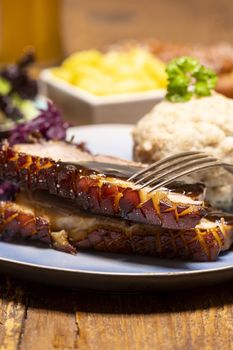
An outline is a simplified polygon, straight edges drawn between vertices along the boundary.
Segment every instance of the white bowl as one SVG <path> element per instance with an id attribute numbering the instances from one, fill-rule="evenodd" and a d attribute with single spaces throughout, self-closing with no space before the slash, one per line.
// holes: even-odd
<path id="1" fill-rule="evenodd" d="M 138 120 L 145 114 L 151 110 L 153 106 L 164 98 L 165 94 L 165 90 L 161 89 L 150 91 L 135 93 L 122 94 L 107 96 L 97 96 L 90 93 L 77 87 L 75 87 L 61 79 L 57 78 L 52 74 L 50 69 L 46 69 L 41 72 L 40 78 L 42 88 L 42 92 L 46 94 L 50 98 L 63 110 L 65 118 L 70 121 L 75 125 L 97 123 L 134 123 Z"/>

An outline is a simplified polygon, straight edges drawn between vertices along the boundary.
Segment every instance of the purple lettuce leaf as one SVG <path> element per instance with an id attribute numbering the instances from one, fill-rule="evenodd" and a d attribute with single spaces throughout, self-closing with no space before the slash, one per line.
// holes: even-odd
<path id="1" fill-rule="evenodd" d="M 39 90 L 37 81 L 31 78 L 28 72 L 29 66 L 35 62 L 35 56 L 33 51 L 29 51 L 24 54 L 18 62 L 14 64 L 10 64 L 0 70 L 0 76 L 7 80 L 11 84 L 11 89 L 9 95 L 16 93 L 23 99 L 34 99 L 37 95 Z"/>
<path id="2" fill-rule="evenodd" d="M 18 143 L 30 143 L 37 140 L 41 139 L 48 140 L 65 140 L 66 136 L 66 131 L 69 126 L 69 123 L 63 121 L 60 111 L 57 108 L 52 102 L 48 102 L 47 109 L 45 110 L 40 110 L 41 113 L 35 118 L 29 121 L 24 122 L 19 124 L 12 130 L 8 139 L 11 146 Z"/>
<path id="3" fill-rule="evenodd" d="M 16 194 L 19 190 L 17 185 L 8 181 L 0 181 L 0 201 L 9 201 L 14 200 Z"/>

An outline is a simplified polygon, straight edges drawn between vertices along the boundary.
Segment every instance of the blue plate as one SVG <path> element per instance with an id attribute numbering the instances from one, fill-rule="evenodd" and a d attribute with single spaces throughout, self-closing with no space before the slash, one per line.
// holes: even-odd
<path id="1" fill-rule="evenodd" d="M 161 259 L 150 257 L 101 253 L 89 253 L 79 252 L 76 256 L 54 250 L 42 245 L 25 243 L 19 244 L 0 242 L 0 268 L 5 271 L 10 272 L 25 278 L 66 287 L 101 290 L 122 291 L 142 291 L 155 289 L 180 288 L 220 282 L 233 277 L 233 250 L 220 255 L 216 262 L 193 262 Z M 131 132 L 131 125 L 97 125 L 74 128 L 70 128 L 68 138 L 73 135 L 76 141 L 85 141 L 93 153 L 104 153 L 130 159 L 132 147 Z"/>

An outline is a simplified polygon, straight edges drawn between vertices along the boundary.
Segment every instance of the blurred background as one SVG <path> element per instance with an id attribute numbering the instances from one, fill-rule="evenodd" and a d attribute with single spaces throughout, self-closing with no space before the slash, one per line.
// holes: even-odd
<path id="1" fill-rule="evenodd" d="M 39 80 L 37 92 L 50 98 L 63 112 L 66 119 L 77 125 L 92 123 L 133 123 L 150 110 L 153 106 L 164 98 L 167 84 L 166 65 L 171 59 L 181 56 L 191 56 L 196 58 L 204 65 L 214 70 L 218 77 L 217 91 L 229 97 L 233 97 L 233 0 L 227 0 L 119 0 L 0 0 L 0 65 L 14 62 L 18 65 L 15 69 L 7 67 L 8 72 L 1 72 L 0 91 L 2 95 L 2 109 L 5 115 L 14 114 L 12 108 L 19 105 L 12 93 L 12 86 L 21 97 L 31 99 L 37 97 L 35 93 L 24 97 L 21 90 L 31 90 L 34 83 L 28 82 L 28 86 L 23 86 L 28 79 L 24 63 L 20 63 L 19 58 L 30 49 L 35 50 L 36 65 L 33 57 L 24 59 L 29 67 L 29 75 Z"/>
<path id="2" fill-rule="evenodd" d="M 160 40 L 173 42 L 211 44 L 221 41 L 233 41 L 233 23 L 232 19 L 233 9 L 233 0 L 175 0 L 109 0 L 0 0 L 0 62 L 15 61 L 26 47 L 31 46 L 35 47 L 39 62 L 43 64 L 53 64 L 76 50 L 94 48 L 102 48 L 118 41 L 129 39 L 146 39 L 152 37 Z"/>

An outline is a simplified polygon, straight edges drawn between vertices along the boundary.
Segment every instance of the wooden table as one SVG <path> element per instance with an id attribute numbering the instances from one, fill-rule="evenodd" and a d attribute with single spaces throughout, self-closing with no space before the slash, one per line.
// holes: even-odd
<path id="1" fill-rule="evenodd" d="M 0 318 L 0 349 L 35 350 L 65 349 L 98 350 L 188 350 L 194 349 L 201 350 L 229 350 L 233 349 L 233 281 L 217 286 L 183 291 L 145 294 L 124 295 L 92 293 L 85 293 L 43 286 L 27 282 L 18 281 L 1 275 L 0 300 L 1 305 Z"/>

